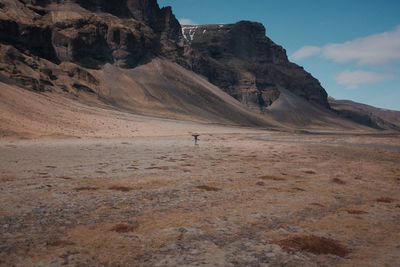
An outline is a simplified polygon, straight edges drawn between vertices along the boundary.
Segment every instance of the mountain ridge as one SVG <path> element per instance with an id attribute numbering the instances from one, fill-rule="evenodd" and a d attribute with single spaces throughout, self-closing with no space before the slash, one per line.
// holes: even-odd
<path id="1" fill-rule="evenodd" d="M 200 60 L 200 68 L 194 64 L 193 70 L 209 78 L 210 82 L 217 85 L 243 103 L 247 104 L 245 100 L 249 99 L 252 105 L 261 109 L 266 108 L 276 100 L 279 93 L 278 87 L 283 87 L 307 100 L 318 104 L 325 108 L 330 109 L 326 92 L 315 78 L 301 67 L 289 61 L 285 49 L 266 36 L 266 29 L 261 23 L 248 21 L 240 21 L 232 24 L 224 24 L 184 26 L 183 33 L 185 38 L 195 50 L 200 51 L 203 56 Z"/>
<path id="2" fill-rule="evenodd" d="M 344 118 L 350 119 L 364 125 L 380 130 L 387 129 L 400 131 L 400 111 L 379 108 L 369 105 L 349 100 L 338 100 L 330 97 L 329 100 L 330 104 L 339 115 Z"/>
<path id="3" fill-rule="evenodd" d="M 251 81 L 236 81 L 244 78 L 238 72 L 232 71 L 232 67 L 215 63 L 215 57 L 195 45 L 185 45 L 185 34 L 170 7 L 160 8 L 155 0 L 118 0 L 112 6 L 106 1 L 70 1 L 60 4 L 59 0 L 31 1 L 26 0 L 15 4 L 14 8 L 21 9 L 26 16 L 7 16 L 8 12 L 4 12 L 0 19 L 0 26 L 2 30 L 0 38 L 3 42 L 12 44 L 19 50 L 28 51 L 34 55 L 48 60 L 56 64 L 64 62 L 73 62 L 87 68 L 99 68 L 108 62 L 123 68 L 133 68 L 149 61 L 153 58 L 159 56 L 164 57 L 208 78 L 208 80 L 236 98 L 240 98 L 239 88 L 231 89 L 233 87 L 243 87 L 241 83 L 259 83 L 248 90 L 251 100 L 261 107 L 267 102 L 271 102 L 271 98 L 262 93 L 265 88 L 278 85 L 286 87 L 293 92 L 329 108 L 324 89 L 308 73 L 302 74 L 304 70 L 299 67 L 295 72 L 302 75 L 304 79 L 312 79 L 309 86 L 294 86 L 288 83 L 289 78 L 284 81 L 275 81 L 274 75 L 263 80 L 266 71 L 273 69 L 272 65 L 264 68 L 264 72 L 250 78 Z M 262 24 L 242 21 L 236 24 L 226 25 L 224 27 L 235 25 L 234 30 L 243 26 L 243 31 L 254 32 L 255 42 L 248 42 L 262 45 L 260 49 L 255 49 L 260 55 L 273 54 L 263 58 L 273 64 L 283 63 L 282 68 L 297 68 L 297 66 L 289 62 L 284 49 L 265 36 L 265 29 Z M 239 48 L 233 56 L 240 56 L 247 47 Z M 309 94 L 311 88 L 316 88 Z M 10 6 L 12 1 L 7 0 Z M 228 46 L 225 41 L 223 45 Z"/>
<path id="4" fill-rule="evenodd" d="M 184 119 L 196 118 L 201 121 L 263 127 L 320 127 L 352 129 L 364 129 L 367 124 L 350 122 L 349 118 L 333 112 L 327 99 L 327 94 L 318 81 L 301 67 L 289 61 L 284 48 L 276 44 L 266 36 L 264 26 L 259 23 L 246 21 L 225 25 L 194 26 L 194 32 L 187 26 L 181 26 L 169 6 L 160 8 L 156 0 L 118 0 L 113 2 L 98 0 L 83 1 L 79 0 L 60 1 L 56 0 L 3 0 L 0 12 L 0 82 L 40 93 L 51 92 L 86 100 L 95 98 L 113 108 L 121 108 L 130 113 Z M 296 106 L 273 105 L 281 97 L 304 108 L 300 111 Z M 159 67 L 166 68 L 162 76 L 153 76 Z M 300 118 L 296 113 L 307 114 L 308 118 Z M 107 74 L 112 69 L 115 77 Z M 322 112 L 310 112 L 319 108 Z M 191 84 L 183 81 L 196 81 Z M 103 94 L 107 91 L 113 94 Z M 115 79 L 115 84 L 110 83 Z"/>

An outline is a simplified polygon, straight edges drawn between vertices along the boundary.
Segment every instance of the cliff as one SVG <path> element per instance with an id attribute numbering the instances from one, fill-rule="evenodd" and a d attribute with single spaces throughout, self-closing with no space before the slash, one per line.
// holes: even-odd
<path id="1" fill-rule="evenodd" d="M 63 72 L 73 76 L 69 68 L 65 69 L 62 63 L 71 62 L 81 67 L 92 69 L 98 69 L 108 63 L 124 68 L 133 68 L 145 63 L 156 57 L 164 57 L 204 76 L 210 81 L 240 101 L 250 106 L 265 108 L 279 97 L 279 85 L 302 97 L 325 107 L 329 107 L 326 97 L 326 93 L 317 80 L 298 66 L 289 62 L 284 49 L 274 43 L 265 36 L 265 29 L 260 23 L 242 22 L 230 25 L 186 26 L 182 30 L 170 7 L 160 8 L 156 0 L 119 0 L 115 1 L 97 0 L 73 0 L 69 1 L 51 0 L 25 0 L 21 1 L 5 0 L 0 11 L 0 38 L 2 53 L 1 60 L 3 64 L 0 73 L 4 78 L 35 90 L 49 90 L 53 87 L 58 87 L 54 83 L 55 78 Z M 52 67 L 43 59 L 57 65 Z M 72 72 L 85 72 L 74 69 Z"/>
<path id="2" fill-rule="evenodd" d="M 92 69 L 98 69 L 108 63 L 124 68 L 132 68 L 148 62 L 155 57 L 164 57 L 177 62 L 183 54 L 184 50 L 179 22 L 177 21 L 170 8 L 160 8 L 155 0 L 119 0 L 115 1 L 93 0 L 58 1 L 54 0 L 25 0 L 21 1 L 5 0 L 0 7 L 0 48 L 2 52 L 0 58 L 0 77 L 2 81 L 12 82 L 29 89 L 42 91 L 57 88 L 56 80 L 60 75 L 67 74 L 72 78 L 85 72 L 81 67 Z M 63 63 L 72 63 L 76 65 L 72 71 L 70 65 Z"/>
<path id="3" fill-rule="evenodd" d="M 267 37 L 265 27 L 259 23 L 242 21 L 235 24 L 223 25 L 213 25 L 183 26 L 183 36 L 194 50 L 199 51 L 199 55 L 193 54 L 192 67 L 194 71 L 205 76 L 212 82 L 245 104 L 263 109 L 269 107 L 280 95 L 279 87 L 284 88 L 301 97 L 322 107 L 329 108 L 326 91 L 315 78 L 301 67 L 289 61 L 285 50 Z"/>

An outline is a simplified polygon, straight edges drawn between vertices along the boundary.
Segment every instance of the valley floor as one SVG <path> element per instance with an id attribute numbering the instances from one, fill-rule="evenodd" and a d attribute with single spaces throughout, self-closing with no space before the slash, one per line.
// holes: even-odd
<path id="1" fill-rule="evenodd" d="M 165 137 L 145 137 L 97 139 L 0 140 L 0 266 L 400 266 L 400 195 L 400 137 L 395 135 L 317 134 L 300 134 L 227 128 L 225 131 L 202 131 L 199 146 L 194 146 L 190 135 L 173 135 Z"/>

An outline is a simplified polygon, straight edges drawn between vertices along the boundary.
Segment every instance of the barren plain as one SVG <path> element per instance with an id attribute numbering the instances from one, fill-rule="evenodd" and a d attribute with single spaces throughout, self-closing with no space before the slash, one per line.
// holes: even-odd
<path id="1" fill-rule="evenodd" d="M 397 134 L 364 134 L 337 132 L 291 133 L 228 127 L 208 128 L 203 125 L 200 132 L 200 146 L 194 146 L 190 134 L 171 134 L 167 136 L 139 136 L 128 138 L 113 138 L 3 139 L 0 144 L 0 266 L 400 266 L 400 195 L 400 140 Z"/>

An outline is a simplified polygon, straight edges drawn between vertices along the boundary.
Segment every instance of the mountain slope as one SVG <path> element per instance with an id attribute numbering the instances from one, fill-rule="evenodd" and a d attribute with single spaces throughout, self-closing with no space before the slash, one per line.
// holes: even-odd
<path id="1" fill-rule="evenodd" d="M 230 96 L 201 77 L 185 69 L 177 64 L 161 59 L 156 59 L 149 63 L 133 69 L 127 70 L 121 69 L 111 65 L 105 65 L 102 70 L 93 72 L 102 85 L 99 88 L 98 94 L 100 98 L 114 106 L 137 113 L 147 115 L 199 121 L 236 124 L 250 126 L 271 126 L 279 124 L 263 116 L 259 116 L 248 110 Z"/>
<path id="2" fill-rule="evenodd" d="M 92 94 L 81 92 L 76 96 L 55 92 L 49 92 L 39 93 L 27 90 L 14 85 L 5 84 L 0 82 L 0 138 L 35 138 L 50 137 L 54 138 L 91 137 L 111 138 L 141 136 L 157 136 L 184 135 L 183 140 L 191 141 L 189 133 L 193 132 L 206 133 L 223 133 L 247 131 L 251 129 L 241 129 L 237 127 L 210 123 L 189 122 L 182 119 L 176 120 L 139 115 L 117 109 L 110 105 L 105 104 Z"/>
<path id="3" fill-rule="evenodd" d="M 345 129 L 362 129 L 367 130 L 367 127 L 361 127 L 349 120 L 344 120 L 338 116 L 333 110 L 325 109 L 321 108 L 319 105 L 311 103 L 284 88 L 279 88 L 280 94 L 279 98 L 270 105 L 267 109 L 267 111 L 275 120 L 287 125 L 294 125 L 299 128 L 330 129 L 336 129 L 340 128 Z"/>
<path id="4" fill-rule="evenodd" d="M 396 130 L 400 130 L 400 111 L 389 110 L 385 109 L 377 108 L 372 106 L 351 101 L 347 100 L 336 100 L 332 98 L 329 98 L 329 102 L 332 107 L 341 117 L 353 120 L 363 125 L 373 128 L 382 130 L 385 129 Z"/>
<path id="5" fill-rule="evenodd" d="M 365 129 L 340 117 L 330 110 L 325 91 L 316 79 L 300 67 L 288 61 L 285 50 L 265 36 L 265 29 L 260 23 L 242 22 L 230 25 L 181 27 L 170 8 L 160 8 L 155 0 L 117 0 L 112 2 L 101 0 L 84 1 L 80 0 L 61 1 L 55 0 L 2 0 L 0 7 L 0 82 L 8 85 L 7 92 L 12 88 L 24 88 L 37 94 L 30 94 L 31 101 L 41 97 L 37 93 L 59 99 L 70 99 L 84 106 L 115 110 L 131 114 L 190 121 L 248 126 L 290 128 L 320 127 L 348 129 Z M 29 107 L 29 102 L 21 100 L 23 110 Z M 5 93 L 3 95 L 3 107 L 8 106 Z M 18 111 L 18 101 L 14 100 L 15 106 L 14 111 Z M 41 110 L 40 114 L 47 114 Z"/>

